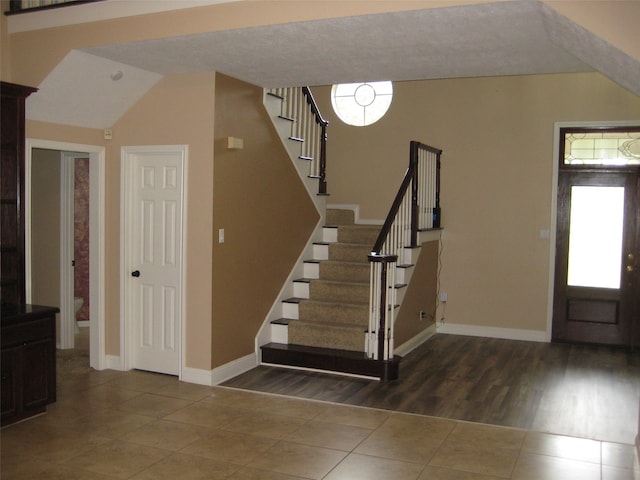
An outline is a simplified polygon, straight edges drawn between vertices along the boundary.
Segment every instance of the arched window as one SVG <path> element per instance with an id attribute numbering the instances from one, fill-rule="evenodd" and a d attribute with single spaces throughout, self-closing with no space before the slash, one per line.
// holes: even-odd
<path id="1" fill-rule="evenodd" d="M 331 93 L 332 106 L 340 119 L 347 124 L 357 126 L 364 126 L 372 124 L 382 118 L 389 108 L 391 104 L 393 93 L 392 81 L 383 81 L 381 82 L 373 82 L 342 84 L 333 85 Z"/>

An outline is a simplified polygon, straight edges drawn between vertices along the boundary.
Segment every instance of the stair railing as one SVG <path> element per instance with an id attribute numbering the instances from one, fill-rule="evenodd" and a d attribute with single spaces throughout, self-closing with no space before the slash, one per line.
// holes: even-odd
<path id="1" fill-rule="evenodd" d="M 311 91 L 308 87 L 288 87 L 286 88 L 276 88 L 269 90 L 270 94 L 281 98 L 281 117 L 292 121 L 291 139 L 301 141 L 301 148 L 300 159 L 309 161 L 309 177 L 319 179 L 318 195 L 327 195 L 326 170 L 326 157 L 327 127 L 329 122 L 322 117 Z"/>
<path id="2" fill-rule="evenodd" d="M 368 331 L 365 348 L 368 358 L 385 361 L 392 359 L 394 354 L 394 312 L 397 302 L 397 275 L 396 270 L 400 262 L 405 263 L 405 248 L 410 247 L 418 247 L 418 231 L 440 228 L 441 220 L 440 195 L 440 159 L 442 151 L 415 141 L 411 141 L 409 166 L 373 249 L 368 258 L 371 265 L 371 276 Z"/>

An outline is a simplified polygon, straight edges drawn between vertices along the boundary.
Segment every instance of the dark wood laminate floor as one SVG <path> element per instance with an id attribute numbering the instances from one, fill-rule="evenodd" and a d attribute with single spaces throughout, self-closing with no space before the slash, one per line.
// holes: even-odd
<path id="1" fill-rule="evenodd" d="M 640 391 L 640 352 L 606 347 L 540 343 L 437 334 L 402 360 L 399 380 L 385 383 L 372 380 L 264 366 L 260 366 L 226 382 L 225 386 L 320 400 L 476 422 L 521 428 L 630 444 L 634 443 L 637 432 Z"/>

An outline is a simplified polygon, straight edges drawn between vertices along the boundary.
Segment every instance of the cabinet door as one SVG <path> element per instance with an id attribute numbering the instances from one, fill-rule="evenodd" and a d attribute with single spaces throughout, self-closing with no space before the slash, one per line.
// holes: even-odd
<path id="1" fill-rule="evenodd" d="M 49 394 L 48 385 L 48 376 L 50 364 L 51 352 L 51 341 L 47 339 L 31 343 L 25 344 L 22 349 L 22 388 L 23 406 L 25 410 L 31 410 L 40 407 L 44 410 L 46 406 Z"/>
<path id="2" fill-rule="evenodd" d="M 0 385 L 1 405 L 1 422 L 4 426 L 6 420 L 17 415 L 19 411 L 20 401 L 19 397 L 20 391 L 18 387 L 18 378 L 20 355 L 20 348 L 15 348 L 3 349 L 1 353 L 0 363 L 1 367 L 1 381 Z"/>

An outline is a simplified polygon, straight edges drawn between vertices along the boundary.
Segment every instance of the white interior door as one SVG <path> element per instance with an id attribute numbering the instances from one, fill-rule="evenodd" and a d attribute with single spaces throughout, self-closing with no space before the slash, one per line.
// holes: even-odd
<path id="1" fill-rule="evenodd" d="M 183 306 L 183 182 L 186 147 L 164 147 L 147 147 L 123 148 L 123 180 L 128 179 L 123 201 L 125 226 L 123 274 L 127 280 L 124 294 L 126 327 L 123 331 L 128 335 L 128 367 L 175 375 L 180 374 L 182 316 Z"/>

